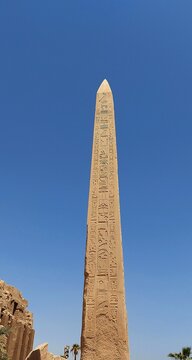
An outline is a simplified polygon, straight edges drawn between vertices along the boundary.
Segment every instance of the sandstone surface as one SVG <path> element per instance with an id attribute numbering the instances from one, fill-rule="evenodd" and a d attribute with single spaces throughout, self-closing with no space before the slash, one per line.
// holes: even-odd
<path id="1" fill-rule="evenodd" d="M 10 328 L 6 341 L 6 346 L 8 354 L 10 360 L 25 360 L 26 357 L 33 348 L 34 335 L 33 322 L 33 318 L 32 313 L 27 310 L 28 302 L 22 296 L 21 292 L 13 286 L 7 285 L 4 281 L 0 280 L 0 325 Z"/>
<path id="2" fill-rule="evenodd" d="M 59 356 L 53 355 L 53 354 L 48 352 L 48 343 L 45 343 L 41 345 L 37 347 L 37 348 L 30 352 L 31 353 L 27 356 L 26 360 L 63 360 L 63 358 Z"/>
<path id="3" fill-rule="evenodd" d="M 108 82 L 104 80 L 97 92 L 92 155 L 89 198 L 88 204 L 87 233 L 84 286 L 83 309 L 81 344 L 81 360 L 129 360 L 126 305 L 125 302 L 124 273 L 121 232 L 118 177 L 117 156 L 113 96 Z"/>
<path id="4" fill-rule="evenodd" d="M 7 344 L 7 337 L 6 335 L 2 335 L 1 333 L 0 340 L 0 360 L 1 358 L 1 357 L 6 356 L 7 352 L 6 346 Z M 2 327 L 4 331 L 4 326 L 2 325 L 0 325 L 0 332 Z"/>

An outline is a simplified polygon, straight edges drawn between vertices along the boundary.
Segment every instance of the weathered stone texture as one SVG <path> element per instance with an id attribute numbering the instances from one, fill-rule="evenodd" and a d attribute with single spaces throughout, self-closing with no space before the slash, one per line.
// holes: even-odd
<path id="1" fill-rule="evenodd" d="M 19 290 L 12 286 L 6 284 L 4 281 L 0 280 L 0 325 L 7 326 L 10 330 L 7 339 L 6 344 L 8 355 L 10 360 L 25 360 L 26 357 L 33 348 L 34 333 L 33 324 L 33 317 L 31 313 L 27 310 L 28 303 L 22 296 Z"/>
<path id="2" fill-rule="evenodd" d="M 48 352 L 48 343 L 45 343 L 41 345 L 37 347 L 37 348 L 30 352 L 31 353 L 27 356 L 26 360 L 63 360 L 63 358 L 59 356 L 56 356 L 51 353 Z"/>
<path id="3" fill-rule="evenodd" d="M 7 351 L 6 352 L 7 339 L 6 335 L 1 335 L 0 338 L 0 358 L 5 355 L 6 355 Z M 0 325 L 0 329 L 3 328 L 3 325 Z"/>
<path id="4" fill-rule="evenodd" d="M 87 234 L 84 287 L 83 310 L 81 345 L 81 360 L 129 360 L 127 324 L 127 318 L 125 300 L 124 277 L 120 215 L 117 158 L 113 97 L 108 82 L 104 80 L 97 93 L 92 158 L 89 199 L 88 205 Z"/>

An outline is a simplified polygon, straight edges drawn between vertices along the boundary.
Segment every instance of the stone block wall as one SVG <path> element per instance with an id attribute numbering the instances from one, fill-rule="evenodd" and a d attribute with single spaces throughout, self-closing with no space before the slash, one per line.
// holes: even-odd
<path id="1" fill-rule="evenodd" d="M 22 296 L 21 292 L 13 286 L 7 285 L 4 281 L 0 280 L 0 324 L 10 329 L 9 333 L 7 337 L 7 344 L 6 344 L 8 355 L 10 360 L 25 360 L 27 356 L 31 351 L 33 347 L 34 335 L 33 322 L 33 318 L 32 313 L 27 310 L 28 302 Z"/>

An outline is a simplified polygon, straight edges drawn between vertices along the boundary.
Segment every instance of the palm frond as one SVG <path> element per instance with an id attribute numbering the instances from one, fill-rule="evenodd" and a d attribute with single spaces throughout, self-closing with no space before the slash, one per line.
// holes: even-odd
<path id="1" fill-rule="evenodd" d="M 180 353 L 172 353 L 168 354 L 168 358 L 169 357 L 177 359 L 181 359 L 180 360 L 182 359 L 182 354 Z"/>
<path id="2" fill-rule="evenodd" d="M 190 357 L 191 353 L 191 347 L 185 347 L 183 348 L 182 349 L 182 354 L 185 359 Z"/>
<path id="3" fill-rule="evenodd" d="M 73 344 L 71 348 L 71 352 L 75 353 L 74 354 L 74 355 L 78 355 L 78 353 L 80 349 L 80 348 L 79 344 Z M 76 360 L 76 357 L 75 358 Z"/>
<path id="4" fill-rule="evenodd" d="M 190 359 L 192 360 L 192 357 L 189 356 L 192 355 L 191 352 L 191 347 L 183 347 L 182 350 L 182 352 L 176 353 L 172 353 L 168 354 L 168 357 L 180 360 L 190 360 Z"/>
<path id="5" fill-rule="evenodd" d="M 168 357 L 175 358 L 177 357 L 174 355 L 178 355 L 174 353 L 170 353 L 169 352 Z"/>

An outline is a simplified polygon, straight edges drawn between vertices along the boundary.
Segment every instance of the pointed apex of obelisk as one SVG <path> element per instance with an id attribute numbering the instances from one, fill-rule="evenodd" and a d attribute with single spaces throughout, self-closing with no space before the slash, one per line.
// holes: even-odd
<path id="1" fill-rule="evenodd" d="M 105 79 L 104 79 L 99 88 L 97 92 L 98 93 L 112 92 L 109 84 L 107 80 Z"/>

